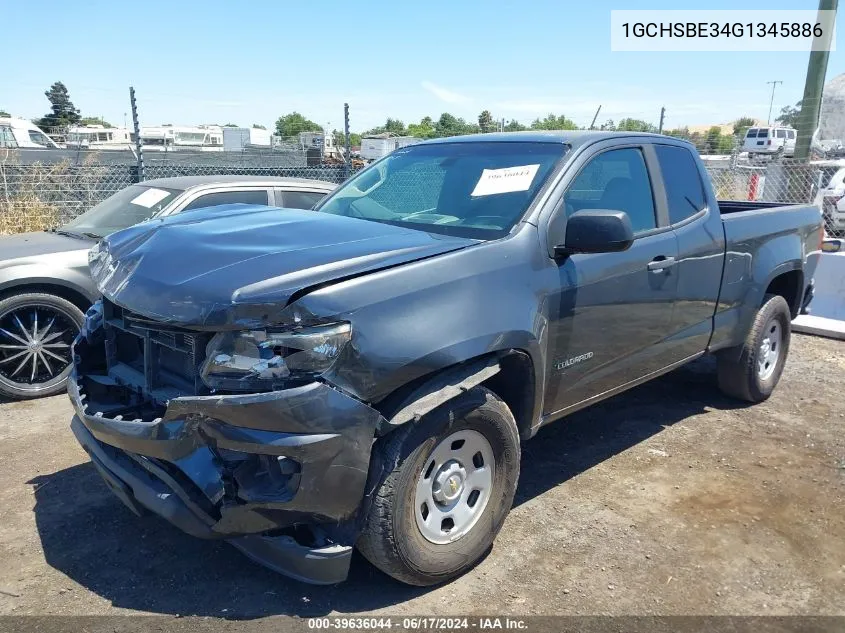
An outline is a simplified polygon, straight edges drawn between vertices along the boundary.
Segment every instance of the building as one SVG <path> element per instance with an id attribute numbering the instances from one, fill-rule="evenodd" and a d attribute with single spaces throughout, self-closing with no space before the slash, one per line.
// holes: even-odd
<path id="1" fill-rule="evenodd" d="M 397 149 L 420 142 L 421 139 L 410 136 L 396 136 L 388 133 L 366 136 L 362 138 L 360 151 L 361 157 L 367 160 L 375 160 L 387 155 Z"/>

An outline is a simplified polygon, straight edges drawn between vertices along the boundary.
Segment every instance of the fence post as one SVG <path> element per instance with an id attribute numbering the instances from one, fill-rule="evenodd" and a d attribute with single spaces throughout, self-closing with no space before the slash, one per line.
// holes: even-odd
<path id="1" fill-rule="evenodd" d="M 345 168 L 344 179 L 348 179 L 350 177 L 352 169 L 352 162 L 350 146 L 349 110 L 348 103 L 344 103 L 344 131 L 345 153 Z"/>
<path id="2" fill-rule="evenodd" d="M 145 172 L 142 145 L 140 135 L 140 129 L 136 101 L 134 87 L 130 86 L 129 90 L 130 94 L 130 100 L 134 131 L 137 156 L 137 182 L 145 181 Z"/>

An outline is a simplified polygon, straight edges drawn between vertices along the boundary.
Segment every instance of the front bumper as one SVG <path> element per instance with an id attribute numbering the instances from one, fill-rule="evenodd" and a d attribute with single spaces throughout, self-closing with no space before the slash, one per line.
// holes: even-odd
<path id="1" fill-rule="evenodd" d="M 227 539 L 253 559 L 277 571 L 307 582 L 326 584 L 344 581 L 359 525 L 359 510 L 364 493 L 375 429 L 381 418 L 378 411 L 326 384 L 317 382 L 291 389 L 258 394 L 179 397 L 170 400 L 164 414 L 154 420 L 128 419 L 109 414 L 104 394 L 119 390 L 119 385 L 105 386 L 108 376 L 88 376 L 80 367 L 90 344 L 81 336 L 76 343 L 73 371 L 68 382 L 68 392 L 76 412 L 71 429 L 112 491 L 136 514 L 148 509 L 194 537 Z"/>

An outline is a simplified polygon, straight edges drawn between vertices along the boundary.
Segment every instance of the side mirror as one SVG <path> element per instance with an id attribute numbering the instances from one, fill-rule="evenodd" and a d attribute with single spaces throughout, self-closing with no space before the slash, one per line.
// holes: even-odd
<path id="1" fill-rule="evenodd" d="M 589 209 L 573 213 L 566 221 L 564 244 L 555 246 L 555 255 L 561 257 L 576 253 L 594 253 L 615 252 L 627 250 L 631 245 L 634 239 L 633 232 L 629 217 L 623 211 L 600 209 Z"/>

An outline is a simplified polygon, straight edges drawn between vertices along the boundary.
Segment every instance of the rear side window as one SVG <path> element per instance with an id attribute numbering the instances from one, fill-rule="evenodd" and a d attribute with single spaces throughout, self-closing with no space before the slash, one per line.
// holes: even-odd
<path id="1" fill-rule="evenodd" d="M 567 216 L 584 209 L 603 209 L 623 211 L 628 215 L 635 233 L 646 231 L 656 227 L 656 218 L 650 180 L 645 162 L 641 150 L 633 148 L 625 148 L 603 152 L 591 160 L 572 181 L 564 196 Z"/>
<path id="2" fill-rule="evenodd" d="M 691 153 L 683 147 L 656 144 L 655 148 L 663 177 L 668 200 L 670 223 L 676 224 L 704 209 L 706 205 L 703 186 L 697 165 Z"/>
<path id="3" fill-rule="evenodd" d="M 777 129 L 779 130 L 776 130 L 776 137 L 779 138 L 786 138 L 786 130 L 781 129 Z"/>
<path id="4" fill-rule="evenodd" d="M 787 130 L 787 134 L 789 139 L 794 139 L 795 137 L 795 131 L 793 130 Z"/>
<path id="5" fill-rule="evenodd" d="M 268 205 L 268 196 L 266 190 L 251 190 L 249 191 L 234 191 L 211 193 L 198 197 L 186 206 L 183 210 L 184 211 L 207 207 L 212 207 L 220 205 L 239 204 Z"/>
<path id="6" fill-rule="evenodd" d="M 767 129 L 761 129 L 759 130 L 758 131 L 757 138 L 767 138 L 768 136 L 769 130 Z"/>
<path id="7" fill-rule="evenodd" d="M 758 128 L 750 128 L 747 132 L 746 138 L 756 138 L 758 132 Z"/>
<path id="8" fill-rule="evenodd" d="M 306 210 L 311 209 L 323 198 L 325 194 L 314 192 L 305 192 L 287 191 L 282 194 L 283 200 L 283 206 L 287 208 L 302 209 Z"/>

